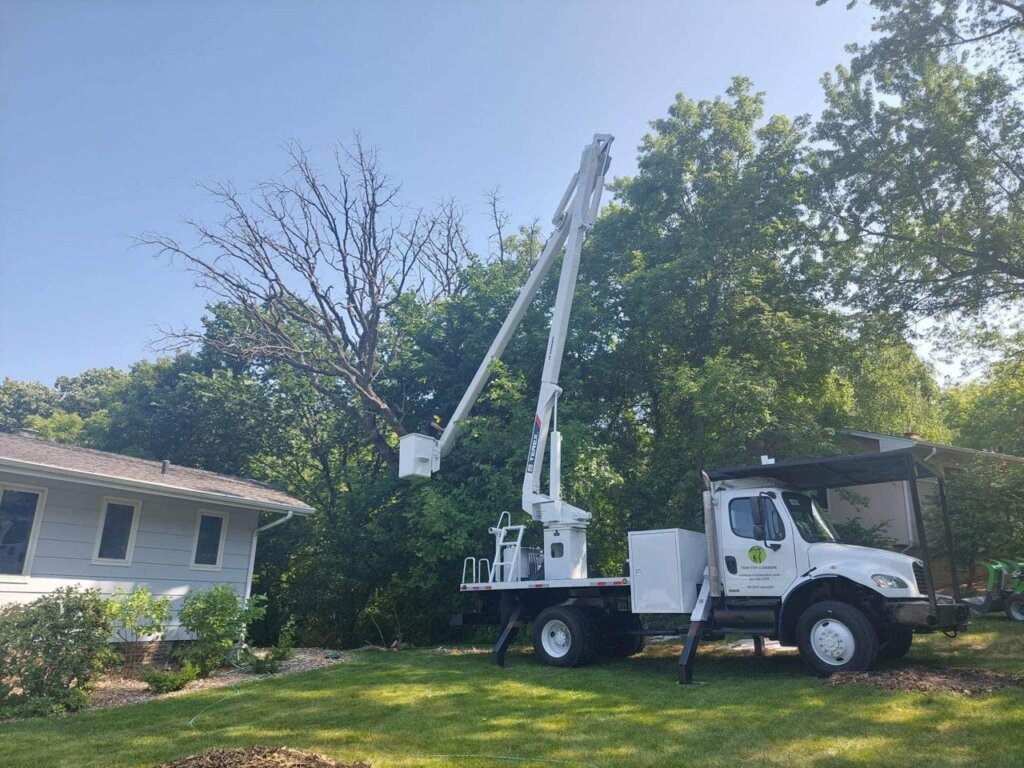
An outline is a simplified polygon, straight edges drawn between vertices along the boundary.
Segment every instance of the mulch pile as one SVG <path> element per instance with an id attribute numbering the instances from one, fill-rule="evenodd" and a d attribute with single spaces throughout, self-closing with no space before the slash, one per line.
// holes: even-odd
<path id="1" fill-rule="evenodd" d="M 254 747 L 231 749 L 227 748 L 215 749 L 200 754 L 161 764 L 156 768 L 371 768 L 370 764 L 362 762 L 344 764 L 329 758 L 311 753 L 285 748 L 254 746 Z"/>
<path id="2" fill-rule="evenodd" d="M 984 670 L 967 668 L 953 669 L 906 668 L 890 670 L 840 673 L 827 678 L 827 684 L 833 686 L 853 684 L 864 684 L 885 690 L 906 692 L 959 693 L 967 695 L 987 695 L 1004 689 L 1024 686 L 1024 678 Z"/>

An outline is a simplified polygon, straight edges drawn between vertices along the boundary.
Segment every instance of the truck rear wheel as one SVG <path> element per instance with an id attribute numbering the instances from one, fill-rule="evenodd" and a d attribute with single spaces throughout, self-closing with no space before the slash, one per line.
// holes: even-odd
<path id="1" fill-rule="evenodd" d="M 878 653 L 879 658 L 895 659 L 904 657 L 910 650 L 913 640 L 913 632 L 910 628 L 899 626 L 890 626 L 882 633 Z"/>
<path id="2" fill-rule="evenodd" d="M 1007 597 L 1004 602 L 1005 606 L 1005 611 L 1008 617 L 1015 621 L 1024 622 L 1024 593 L 1017 593 Z"/>
<path id="3" fill-rule="evenodd" d="M 799 650 L 806 664 L 819 676 L 829 676 L 839 672 L 867 670 L 878 655 L 878 639 L 875 629 L 864 613 L 852 605 L 836 601 L 822 601 L 810 605 L 800 617 L 797 623 L 797 638 Z"/>
<path id="4" fill-rule="evenodd" d="M 573 667 L 589 663 L 596 657 L 597 631 L 592 616 L 584 609 L 574 606 L 553 606 L 542 611 L 533 622 L 533 645 L 538 658 L 546 665 L 560 667 Z"/>

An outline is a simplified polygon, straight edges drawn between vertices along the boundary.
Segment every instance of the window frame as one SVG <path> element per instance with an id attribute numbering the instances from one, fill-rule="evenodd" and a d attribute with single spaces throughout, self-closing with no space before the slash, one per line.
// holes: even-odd
<path id="1" fill-rule="evenodd" d="M 738 496 L 730 499 L 727 510 L 728 521 L 731 532 L 735 537 L 755 541 L 766 541 L 774 543 L 786 541 L 786 531 L 785 520 L 772 498 L 763 496 Z M 754 501 L 762 508 L 762 512 L 765 516 L 765 527 L 766 539 L 758 539 L 752 536 L 747 536 L 738 532 L 733 523 L 732 506 L 735 501 Z M 781 526 L 781 531 L 774 530 L 775 525 L 769 525 L 769 513 L 773 514 Z M 770 510 L 765 508 L 765 501 L 770 505 Z M 780 534 L 779 538 L 772 537 Z"/>
<path id="2" fill-rule="evenodd" d="M 197 511 L 190 565 L 190 570 L 218 571 L 222 570 L 230 513 L 226 511 L 201 510 Z M 205 517 L 218 517 L 222 519 L 217 555 L 217 561 L 215 565 L 203 564 L 197 564 L 195 560 L 197 553 L 202 519 Z"/>
<path id="3" fill-rule="evenodd" d="M 122 498 L 109 496 L 105 496 L 101 502 L 100 515 L 91 564 L 98 565 L 131 566 L 132 562 L 134 549 L 142 506 L 142 501 L 137 499 Z M 105 558 L 99 556 L 108 508 L 111 503 L 134 508 L 125 559 Z"/>
<path id="4" fill-rule="evenodd" d="M 18 483 L 0 482 L 0 499 L 4 491 L 9 490 L 39 494 L 33 517 L 32 527 L 27 544 L 22 574 L 6 574 L 0 573 L 0 583 L 28 583 L 31 576 L 32 567 L 37 546 L 45 506 L 48 488 L 24 485 Z"/>

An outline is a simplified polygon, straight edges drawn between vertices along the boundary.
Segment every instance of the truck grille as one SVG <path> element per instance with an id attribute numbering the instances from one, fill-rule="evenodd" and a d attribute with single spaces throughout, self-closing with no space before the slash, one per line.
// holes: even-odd
<path id="1" fill-rule="evenodd" d="M 927 581 L 923 564 L 919 561 L 915 561 L 912 566 L 915 577 L 918 590 L 922 594 L 928 594 Z"/>

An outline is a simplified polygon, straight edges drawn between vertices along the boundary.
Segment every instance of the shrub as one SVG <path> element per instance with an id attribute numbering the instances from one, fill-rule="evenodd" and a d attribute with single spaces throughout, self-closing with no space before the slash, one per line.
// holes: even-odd
<path id="1" fill-rule="evenodd" d="M 199 677 L 199 668 L 191 662 L 186 660 L 178 670 L 172 670 L 151 668 L 142 670 L 139 674 L 139 679 L 146 683 L 153 692 L 164 693 L 180 690 L 188 684 Z"/>
<path id="2" fill-rule="evenodd" d="M 95 589 L 85 590 L 74 586 L 61 588 L 28 604 L 12 604 L 0 607 L 0 716 L 61 713 L 79 708 L 88 701 L 84 691 L 111 655 L 108 643 L 112 633 L 111 605 Z"/>
<path id="3" fill-rule="evenodd" d="M 242 636 L 247 623 L 261 617 L 265 611 L 265 600 L 258 596 L 251 598 L 246 605 L 231 585 L 219 585 L 208 590 L 191 592 L 185 598 L 178 617 L 181 625 L 193 635 L 193 640 L 184 651 L 184 657 L 193 662 L 204 676 L 223 664 L 228 654 Z"/>
<path id="4" fill-rule="evenodd" d="M 162 637 L 165 630 L 165 623 L 171 619 L 171 602 L 169 597 L 154 597 L 149 587 L 140 585 L 127 594 L 121 589 L 116 589 L 111 599 L 112 612 L 117 636 L 126 644 L 124 651 L 126 665 L 132 668 L 136 667 L 141 660 L 144 649 L 139 641 L 146 639 L 156 640 Z"/>

